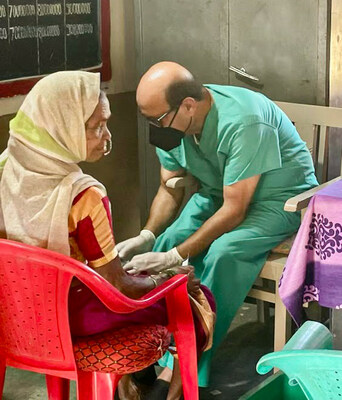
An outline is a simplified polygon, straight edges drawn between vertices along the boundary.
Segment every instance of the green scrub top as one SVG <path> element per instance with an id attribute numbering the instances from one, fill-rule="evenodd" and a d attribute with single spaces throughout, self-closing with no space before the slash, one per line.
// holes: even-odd
<path id="1" fill-rule="evenodd" d="M 214 102 L 206 118 L 199 143 L 195 142 L 193 135 L 186 135 L 182 140 L 181 145 L 167 152 L 157 148 L 157 154 L 161 164 L 166 170 L 175 171 L 181 169 L 185 169 L 198 179 L 201 185 L 200 193 L 223 197 L 223 186 L 230 185 L 247 178 L 257 175 L 262 174 L 251 203 L 269 201 L 285 201 L 290 197 L 316 185 L 317 183 L 311 156 L 305 144 L 301 139 L 293 124 L 278 106 L 262 94 L 243 88 L 230 86 L 212 85 L 205 85 L 212 95 Z"/>

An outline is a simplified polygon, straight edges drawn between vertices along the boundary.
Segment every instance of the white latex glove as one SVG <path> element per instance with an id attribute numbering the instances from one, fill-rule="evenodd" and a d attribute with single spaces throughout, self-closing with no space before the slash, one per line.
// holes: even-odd
<path id="1" fill-rule="evenodd" d="M 126 272 L 133 275 L 146 271 L 150 274 L 158 273 L 164 270 L 177 266 L 181 266 L 184 260 L 180 255 L 175 247 L 167 252 L 150 252 L 143 254 L 138 255 L 132 258 L 132 260 L 123 267 Z"/>
<path id="2" fill-rule="evenodd" d="M 151 251 L 154 245 L 155 241 L 155 235 L 150 231 L 145 229 L 140 232 L 138 236 L 131 238 L 117 244 L 116 247 L 120 258 L 122 262 L 126 262 L 131 260 L 135 255 Z"/>

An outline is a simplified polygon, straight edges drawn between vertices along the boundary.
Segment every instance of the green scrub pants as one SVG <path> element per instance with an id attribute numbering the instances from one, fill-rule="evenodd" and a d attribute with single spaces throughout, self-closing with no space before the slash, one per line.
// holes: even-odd
<path id="1" fill-rule="evenodd" d="M 224 234 L 214 241 L 207 250 L 190 260 L 190 264 L 195 267 L 196 276 L 201 279 L 201 283 L 207 286 L 214 294 L 217 305 L 217 316 L 214 334 L 213 347 L 202 355 L 199 364 L 199 386 L 203 387 L 208 386 L 211 360 L 215 351 L 224 338 L 231 323 L 238 309 L 243 302 L 266 260 L 269 251 L 278 244 L 297 230 L 300 223 L 300 213 L 291 213 L 283 211 L 284 201 L 265 201 L 251 203 L 246 219 L 232 231 Z M 158 237 L 153 251 L 160 252 L 167 251 L 183 242 L 203 225 L 222 205 L 222 200 L 206 194 L 196 193 L 191 198 L 176 221 Z M 173 357 L 168 353 L 159 361 L 162 366 L 168 365 L 172 369 L 173 363 Z"/>

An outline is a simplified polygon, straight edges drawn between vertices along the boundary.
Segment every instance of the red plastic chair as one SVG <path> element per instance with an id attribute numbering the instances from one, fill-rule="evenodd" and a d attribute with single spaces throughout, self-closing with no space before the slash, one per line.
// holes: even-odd
<path id="1" fill-rule="evenodd" d="M 7 240 L 0 240 L 0 395 L 2 396 L 6 365 L 45 374 L 49 400 L 65 400 L 69 398 L 69 379 L 77 380 L 77 399 L 82 400 L 112 400 L 118 382 L 122 375 L 111 373 L 89 372 L 79 369 L 76 363 L 69 326 L 68 311 L 68 293 L 72 278 L 76 277 L 82 282 L 111 310 L 118 313 L 127 313 L 148 307 L 163 297 L 166 299 L 169 323 L 168 330 L 174 334 L 179 358 L 185 400 L 198 400 L 197 364 L 195 334 L 192 315 L 186 287 L 187 279 L 186 275 L 177 275 L 139 300 L 134 300 L 126 297 L 92 269 L 69 257 L 47 250 Z"/>

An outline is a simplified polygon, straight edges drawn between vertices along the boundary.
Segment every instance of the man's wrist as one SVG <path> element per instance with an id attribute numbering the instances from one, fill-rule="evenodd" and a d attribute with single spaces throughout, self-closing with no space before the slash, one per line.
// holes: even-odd
<path id="1" fill-rule="evenodd" d="M 176 247 L 178 253 L 181 258 L 182 256 L 183 261 L 184 261 L 189 258 L 189 252 L 186 248 L 186 252 L 185 253 L 183 244 L 181 244 Z"/>
<path id="2" fill-rule="evenodd" d="M 183 258 L 179 253 L 176 247 L 173 248 L 167 252 L 167 266 L 169 267 L 178 266 L 182 265 L 182 264 L 184 260 Z"/>
<path id="3" fill-rule="evenodd" d="M 142 231 L 141 229 L 140 235 L 145 239 L 150 242 L 150 241 L 154 243 L 156 239 L 156 238 L 153 232 L 147 229 L 143 229 Z"/>

